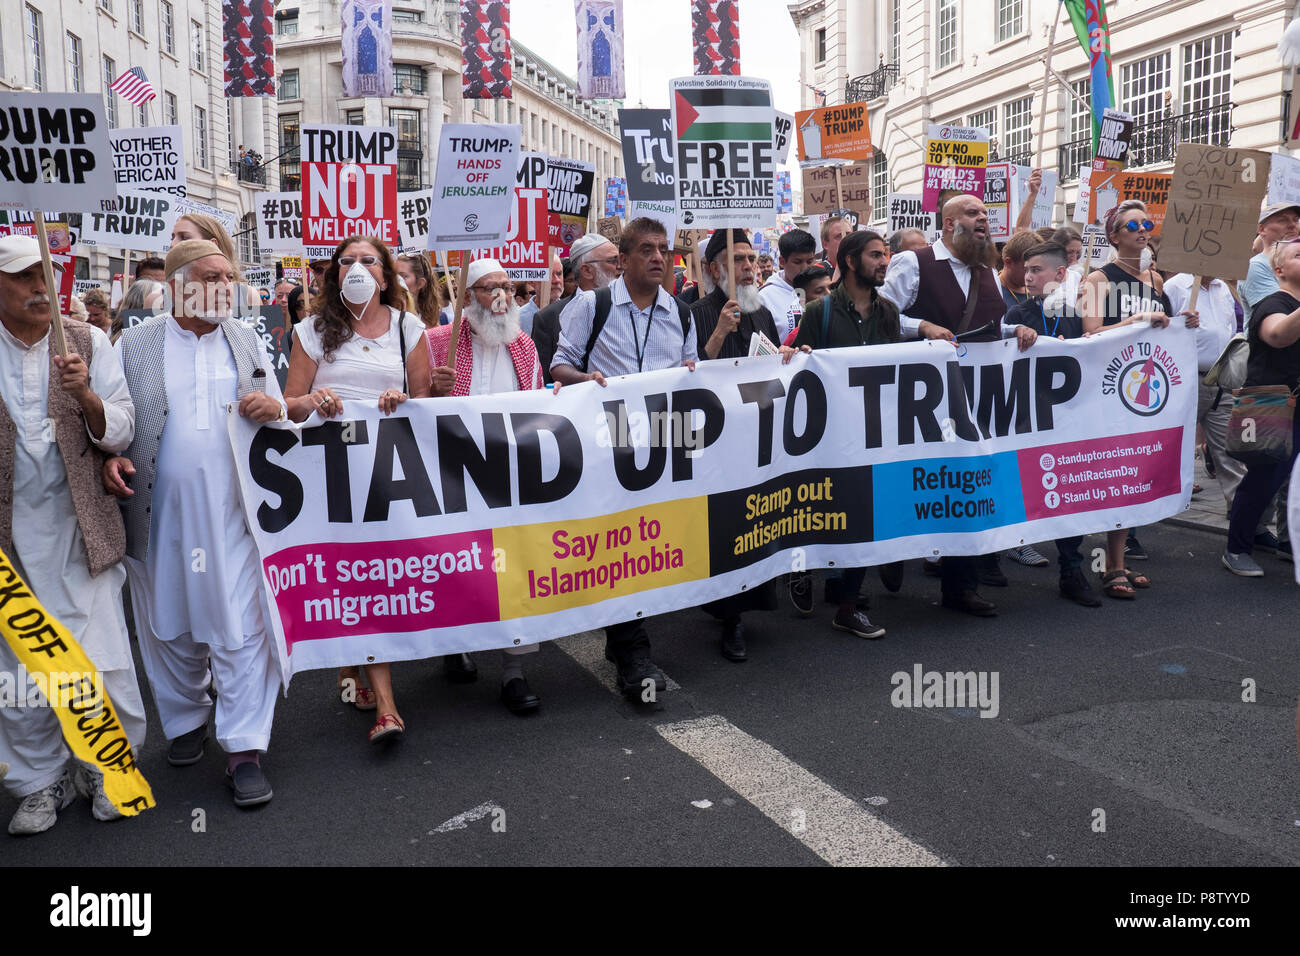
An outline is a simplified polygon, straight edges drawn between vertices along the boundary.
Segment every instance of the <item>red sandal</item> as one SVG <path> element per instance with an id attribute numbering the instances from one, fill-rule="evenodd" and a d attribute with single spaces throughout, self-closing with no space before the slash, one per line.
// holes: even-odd
<path id="1" fill-rule="evenodd" d="M 399 737 L 405 730 L 404 722 L 394 714 L 387 713 L 382 715 L 369 732 L 369 742 L 376 743 L 385 739 Z"/>

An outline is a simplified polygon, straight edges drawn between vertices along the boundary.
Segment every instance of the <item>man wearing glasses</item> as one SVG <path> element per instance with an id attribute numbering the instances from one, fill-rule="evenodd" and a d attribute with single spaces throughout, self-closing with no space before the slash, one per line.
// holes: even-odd
<path id="1" fill-rule="evenodd" d="M 618 243 L 623 275 L 602 290 L 577 293 L 562 312 L 559 346 L 549 368 L 555 381 L 566 385 L 594 381 L 604 387 L 607 376 L 629 375 L 679 366 L 694 368 L 697 357 L 696 336 L 691 317 L 661 285 L 669 260 L 669 247 L 663 224 L 642 216 L 628 222 Z M 606 658 L 617 665 L 616 685 L 621 693 L 634 696 L 651 679 L 657 691 L 666 690 L 666 679 L 650 659 L 650 641 L 640 620 L 606 627 Z"/>

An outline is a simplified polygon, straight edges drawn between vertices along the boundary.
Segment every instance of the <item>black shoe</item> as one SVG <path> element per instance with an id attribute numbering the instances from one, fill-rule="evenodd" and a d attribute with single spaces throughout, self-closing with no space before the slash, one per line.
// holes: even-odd
<path id="1" fill-rule="evenodd" d="M 627 697 L 637 697 L 643 692 L 645 680 L 652 679 L 657 692 L 666 691 L 666 680 L 662 673 L 650 659 L 647 650 L 638 648 L 630 652 L 617 661 L 616 689 Z"/>
<path id="2" fill-rule="evenodd" d="M 1291 542 L 1288 540 L 1279 542 L 1277 549 L 1277 556 L 1282 560 L 1293 563 L 1293 555 Z"/>
<path id="3" fill-rule="evenodd" d="M 942 576 L 942 559 L 935 561 L 923 560 L 923 573 L 927 576 L 935 577 L 937 578 Z"/>
<path id="4" fill-rule="evenodd" d="M 978 580 L 980 584 L 988 586 L 999 587 L 1009 587 L 1009 580 L 999 566 L 995 565 L 990 566 L 979 569 L 978 576 Z"/>
<path id="5" fill-rule="evenodd" d="M 1273 533 L 1266 530 L 1255 534 L 1253 542 L 1253 551 L 1261 551 L 1267 553 L 1277 553 L 1279 548 L 1279 540 Z"/>
<path id="6" fill-rule="evenodd" d="M 1126 538 L 1125 549 L 1125 557 L 1135 560 L 1146 560 L 1150 557 L 1135 536 L 1130 536 Z"/>
<path id="7" fill-rule="evenodd" d="M 444 655 L 443 659 L 445 668 L 444 672 L 447 679 L 455 683 L 471 683 L 477 680 L 478 670 L 470 655 L 466 653 Z"/>
<path id="8" fill-rule="evenodd" d="M 739 618 L 734 619 L 723 622 L 723 633 L 720 648 L 722 656 L 732 662 L 740 663 L 748 660 L 743 624 Z"/>
<path id="9" fill-rule="evenodd" d="M 207 738 L 207 728 L 206 724 L 184 734 L 170 742 L 167 754 L 168 763 L 173 766 L 189 766 L 197 763 L 202 759 Z"/>
<path id="10" fill-rule="evenodd" d="M 525 678 L 513 678 L 501 687 L 501 701 L 508 710 L 517 715 L 523 715 L 537 710 L 540 704 L 540 698 L 532 692 Z"/>
<path id="11" fill-rule="evenodd" d="M 859 607 L 846 614 L 842 611 L 836 613 L 831 625 L 836 629 L 847 631 L 859 637 L 867 639 L 875 639 L 885 636 L 886 630 L 882 627 L 872 624 L 865 613 Z"/>
<path id="12" fill-rule="evenodd" d="M 264 773 L 258 764 L 249 761 L 239 764 L 232 773 L 228 770 L 226 774 L 226 782 L 233 792 L 233 801 L 237 807 L 252 807 L 269 802 L 273 796 L 273 791 Z"/>
<path id="13" fill-rule="evenodd" d="M 985 600 L 975 591 L 967 589 L 961 592 L 960 596 L 943 595 L 942 600 L 942 606 L 967 613 L 975 616 L 986 617 L 996 616 L 996 606 L 992 603 Z"/>
<path id="14" fill-rule="evenodd" d="M 897 593 L 901 588 L 903 580 L 905 564 L 901 561 L 878 566 L 877 570 L 882 584 L 890 593 Z"/>
<path id="15" fill-rule="evenodd" d="M 812 576 L 804 571 L 803 573 L 792 573 L 789 578 L 788 591 L 790 601 L 796 612 L 804 617 L 812 616 L 814 610 Z"/>
<path id="16" fill-rule="evenodd" d="M 1086 577 L 1080 568 L 1073 568 L 1062 572 L 1059 585 L 1061 595 L 1077 604 L 1087 607 L 1099 607 L 1102 603 L 1091 587 Z"/>

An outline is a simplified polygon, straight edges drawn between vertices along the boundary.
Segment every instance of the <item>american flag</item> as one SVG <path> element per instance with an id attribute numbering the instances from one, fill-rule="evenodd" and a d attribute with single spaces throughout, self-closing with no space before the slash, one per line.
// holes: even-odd
<path id="1" fill-rule="evenodd" d="M 139 106 L 155 98 L 156 93 L 142 69 L 137 66 L 133 66 L 121 74 L 111 85 L 111 89 L 133 105 Z"/>

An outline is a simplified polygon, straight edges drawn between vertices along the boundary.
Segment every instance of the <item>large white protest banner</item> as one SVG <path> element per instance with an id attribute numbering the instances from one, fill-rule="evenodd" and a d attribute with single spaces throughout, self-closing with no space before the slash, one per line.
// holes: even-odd
<path id="1" fill-rule="evenodd" d="M 775 117 L 769 81 L 737 76 L 713 75 L 671 79 L 672 124 L 675 135 L 675 190 L 679 228 L 704 229 L 729 227 L 754 228 L 776 225 L 774 130 Z"/>
<path id="2" fill-rule="evenodd" d="M 113 150 L 113 164 L 115 181 L 120 192 L 163 192 L 181 199 L 186 197 L 186 166 L 181 126 L 177 125 L 147 127 L 128 127 L 111 130 L 109 136 Z"/>
<path id="3" fill-rule="evenodd" d="M 456 124 L 441 125 L 433 197 L 438 213 L 432 220 L 428 249 L 451 250 L 473 248 L 500 241 L 507 232 L 513 206 L 520 127 L 516 125 Z"/>
<path id="4" fill-rule="evenodd" d="M 695 371 L 670 369 L 562 389 L 409 401 L 390 417 L 357 404 L 351 421 L 256 424 L 233 413 L 228 420 L 246 516 L 260 553 L 275 632 L 283 643 L 287 674 L 362 660 L 392 661 L 536 641 L 701 604 L 787 573 L 796 554 L 806 567 L 867 566 L 924 555 L 986 554 L 1022 543 L 1149 523 L 1185 510 L 1191 493 L 1197 383 L 1195 337 L 1176 317 L 1168 330 L 1131 326 L 1070 342 L 1042 337 L 1025 353 L 1012 341 L 965 345 L 931 342 L 818 351 L 783 365 L 776 356 L 699 363 Z"/>
<path id="5" fill-rule="evenodd" d="M 303 252 L 302 229 L 302 196 L 299 192 L 259 193 L 256 203 L 256 214 L 258 246 L 262 253 L 280 255 L 299 255 Z"/>
<path id="6" fill-rule="evenodd" d="M 137 193 L 124 191 L 116 199 L 111 210 L 91 210 L 83 214 L 80 242 L 87 245 L 103 244 L 132 250 L 156 252 L 166 251 L 170 247 L 172 230 L 179 215 L 175 198 L 162 192 Z"/>
<path id="7" fill-rule="evenodd" d="M 399 245 L 397 201 L 397 133 L 392 127 L 303 124 L 301 128 L 303 243 L 308 257 L 330 256 L 339 242 L 351 235 L 372 235 L 391 247 Z"/>
<path id="8" fill-rule="evenodd" d="M 103 98 L 97 94 L 0 93 L 0 207 L 37 210 L 57 208 L 77 212 L 101 209 L 102 201 L 111 201 L 116 192 Z"/>

